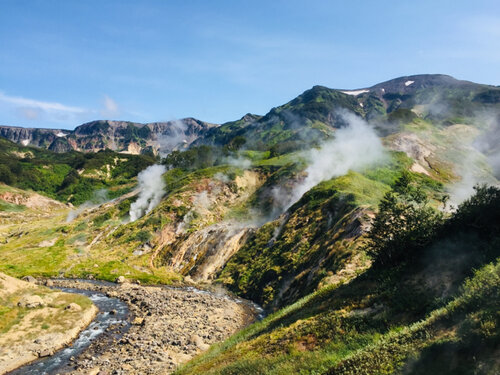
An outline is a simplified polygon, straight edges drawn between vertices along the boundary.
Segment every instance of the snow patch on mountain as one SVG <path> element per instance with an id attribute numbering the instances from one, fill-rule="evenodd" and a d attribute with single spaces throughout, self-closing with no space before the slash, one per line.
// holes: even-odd
<path id="1" fill-rule="evenodd" d="M 354 90 L 340 91 L 348 95 L 357 96 L 361 94 L 369 92 L 369 90 L 364 89 L 362 90 Z"/>

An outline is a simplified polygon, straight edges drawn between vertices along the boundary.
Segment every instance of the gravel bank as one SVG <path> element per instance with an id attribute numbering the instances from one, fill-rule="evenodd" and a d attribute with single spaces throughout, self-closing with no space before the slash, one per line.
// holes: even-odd
<path id="1" fill-rule="evenodd" d="M 132 327 L 119 339 L 113 333 L 113 326 L 81 355 L 73 360 L 67 371 L 72 374 L 168 374 L 174 371 L 179 364 L 186 362 L 199 353 L 208 349 L 209 345 L 222 341 L 255 320 L 257 313 L 250 305 L 236 301 L 223 295 L 217 295 L 188 288 L 172 288 L 157 286 L 143 286 L 127 283 L 119 285 L 106 285 L 74 280 L 53 280 L 54 286 L 79 288 L 104 292 L 109 296 L 118 298 L 128 303 Z"/>

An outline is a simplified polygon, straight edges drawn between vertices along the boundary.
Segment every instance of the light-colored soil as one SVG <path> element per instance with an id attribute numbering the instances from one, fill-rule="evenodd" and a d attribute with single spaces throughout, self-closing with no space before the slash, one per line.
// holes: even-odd
<path id="1" fill-rule="evenodd" d="M 12 188 L 10 188 L 10 191 L 6 191 L 0 192 L 0 199 L 13 204 L 26 206 L 26 207 L 31 209 L 44 210 L 57 209 L 68 208 L 65 204 L 33 192 L 27 192 Z"/>
<path id="2" fill-rule="evenodd" d="M 428 176 L 430 176 L 429 172 L 421 165 L 419 163 L 415 162 L 410 168 L 411 171 L 427 175 Z"/>
<path id="3" fill-rule="evenodd" d="M 40 357 L 50 355 L 73 341 L 78 335 L 93 319 L 97 313 L 97 308 L 88 300 L 84 297 L 50 290 L 0 273 L 0 343 L 0 374 L 3 374 Z M 19 302 L 28 301 L 40 301 L 32 308 L 18 306 Z M 69 305 L 75 303 L 82 308 L 65 309 Z"/>

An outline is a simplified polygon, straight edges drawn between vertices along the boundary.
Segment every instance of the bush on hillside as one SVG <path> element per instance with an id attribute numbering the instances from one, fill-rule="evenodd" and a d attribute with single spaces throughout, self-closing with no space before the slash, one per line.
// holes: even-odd
<path id="1" fill-rule="evenodd" d="M 386 193 L 379 205 L 379 211 L 368 234 L 368 244 L 367 251 L 375 260 L 375 265 L 394 265 L 408 261 L 412 261 L 419 251 L 433 240 L 443 221 L 442 214 L 429 205 L 429 200 L 421 188 L 417 186 L 409 173 L 405 172 L 396 182 L 392 190 Z"/>
<path id="2" fill-rule="evenodd" d="M 489 240 L 500 235 L 500 190 L 498 187 L 482 185 L 474 186 L 475 194 L 459 205 L 457 210 L 450 219 L 446 228 L 447 230 L 452 232 L 458 229 L 461 231 L 477 231 L 482 237 L 486 237 Z"/>

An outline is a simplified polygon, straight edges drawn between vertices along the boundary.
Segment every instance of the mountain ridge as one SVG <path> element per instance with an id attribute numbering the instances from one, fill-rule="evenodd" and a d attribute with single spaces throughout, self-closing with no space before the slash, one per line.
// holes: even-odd
<path id="1" fill-rule="evenodd" d="M 127 121 L 97 120 L 88 122 L 78 126 L 74 130 L 58 129 L 27 128 L 14 126 L 0 125 L 0 136 L 25 146 L 29 145 L 48 149 L 57 152 L 67 152 L 73 150 L 87 152 L 94 152 L 108 148 L 114 151 L 138 154 L 147 152 L 158 153 L 167 153 L 176 148 L 185 148 L 209 129 L 218 125 L 205 122 L 189 117 L 181 120 L 162 122 L 140 123 Z M 168 138 L 166 143 L 162 138 Z"/>
<path id="2" fill-rule="evenodd" d="M 4 125 L 0 125 L 0 135 L 14 142 L 50 149 L 57 152 L 64 152 L 72 150 L 87 152 L 109 148 L 115 151 L 130 153 L 158 152 L 167 153 L 175 149 L 182 149 L 191 145 L 227 143 L 229 139 L 239 136 L 247 136 L 255 144 L 262 138 L 260 134 L 287 131 L 288 136 L 281 134 L 274 140 L 273 136 L 265 140 L 273 143 L 294 142 L 309 137 L 314 138 L 330 134 L 336 127 L 343 126 L 335 112 L 341 109 L 346 109 L 370 120 L 380 119 L 398 110 L 411 109 L 416 104 L 428 110 L 427 116 L 444 117 L 433 107 L 436 101 L 443 107 L 449 106 L 463 115 L 471 115 L 476 110 L 500 103 L 500 87 L 458 79 L 444 74 L 419 74 L 398 77 L 367 87 L 355 89 L 335 89 L 319 85 L 314 86 L 283 105 L 272 108 L 263 116 L 248 113 L 238 120 L 226 122 L 220 125 L 206 122 L 190 117 L 176 121 L 141 123 L 127 121 L 97 120 L 78 125 L 74 130 L 31 128 Z M 177 142 L 166 141 L 167 145 L 161 145 L 164 138 L 177 138 Z M 458 100 L 464 95 L 472 99 L 464 106 L 463 100 Z M 298 124 L 301 120 L 306 124 Z"/>

